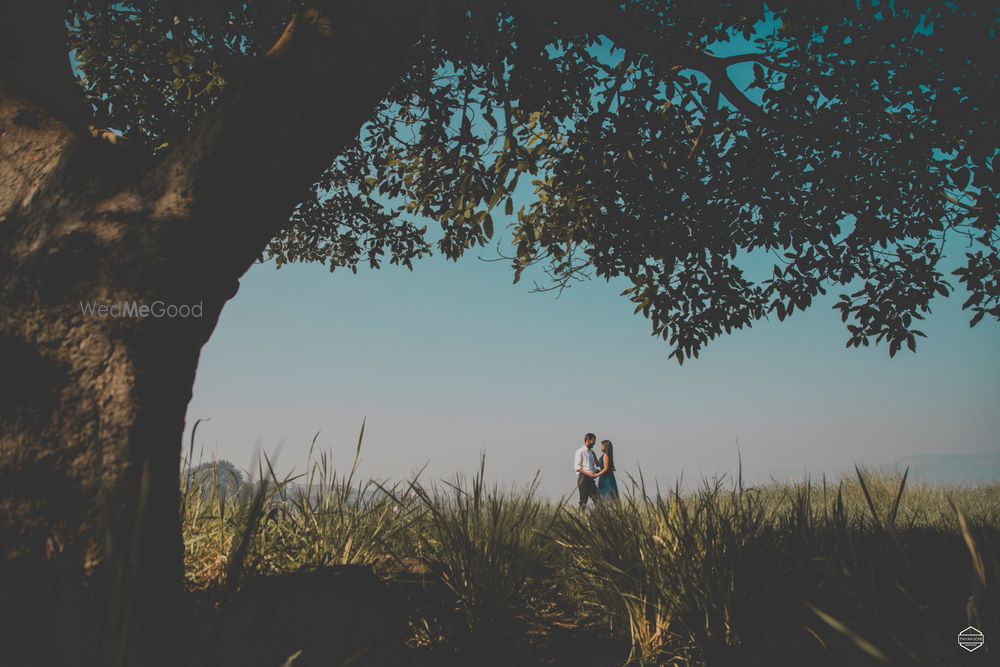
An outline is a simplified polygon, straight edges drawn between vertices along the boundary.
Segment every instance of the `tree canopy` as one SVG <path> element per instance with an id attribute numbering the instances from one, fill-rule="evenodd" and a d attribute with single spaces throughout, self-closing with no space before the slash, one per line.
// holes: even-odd
<path id="1" fill-rule="evenodd" d="M 242 473 L 232 462 L 225 460 L 203 462 L 186 471 L 185 477 L 186 493 L 197 493 L 205 500 L 216 498 L 226 499 L 238 495 L 246 482 Z"/>
<path id="2" fill-rule="evenodd" d="M 885 341 L 891 355 L 904 346 L 915 349 L 921 321 L 936 295 L 947 296 L 964 283 L 971 324 L 1000 316 L 998 211 L 1000 123 L 993 107 L 1000 94 L 999 8 L 992 2 L 718 2 L 650 0 L 469 0 L 428 2 L 412 60 L 350 146 L 331 162 L 265 253 L 278 265 L 311 260 L 335 269 L 387 262 L 406 265 L 434 250 L 451 259 L 491 242 L 500 226 L 510 226 L 514 279 L 532 264 L 544 266 L 552 287 L 568 286 L 576 277 L 625 278 L 632 284 L 626 293 L 681 363 L 714 338 L 771 315 L 783 319 L 837 289 L 850 347 Z M 253 61 L 273 47 L 300 2 L 77 3 L 68 20 L 74 64 L 100 126 L 113 129 L 144 149 L 166 155 Z M 334 2 L 327 11 L 298 15 L 318 27 L 344 19 Z M 764 256 L 774 261 L 769 277 L 750 275 L 745 262 Z"/>

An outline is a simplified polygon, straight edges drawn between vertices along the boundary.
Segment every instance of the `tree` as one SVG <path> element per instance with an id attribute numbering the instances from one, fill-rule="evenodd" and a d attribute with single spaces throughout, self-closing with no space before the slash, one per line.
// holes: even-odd
<path id="1" fill-rule="evenodd" d="M 202 463 L 187 471 L 187 483 L 186 490 L 188 494 L 197 493 L 205 500 L 215 499 L 224 500 L 237 496 L 246 483 L 242 473 L 235 465 L 226 460 L 215 461 Z"/>
<path id="2" fill-rule="evenodd" d="M 836 287 L 851 346 L 884 341 L 892 355 L 924 334 L 916 327 L 935 296 L 953 293 L 941 267 L 946 242 L 964 258 L 954 275 L 965 286 L 972 323 L 1000 316 L 997 216 L 998 84 L 998 10 L 989 2 L 832 3 L 735 0 L 715 4 L 642 0 L 430 0 L 248 3 L 235 0 L 47 3 L 15 0 L 0 8 L 0 369 L 0 542 L 9 572 L 32 561 L 75 563 L 88 572 L 109 561 L 108 545 L 135 544 L 133 608 L 173 610 L 182 572 L 178 506 L 180 439 L 200 350 L 246 269 L 262 256 L 275 262 L 320 261 L 335 269 L 412 261 L 436 249 L 451 259 L 491 241 L 499 224 L 512 224 L 515 280 L 530 264 L 542 264 L 558 289 L 585 275 L 630 280 L 628 295 L 680 363 L 715 338 L 773 313 L 781 320 Z M 133 303 L 201 307 L 201 317 L 104 317 L 86 312 L 81 304 Z M 129 636 L 133 647 L 151 646 L 169 621 L 145 612 Z M 776 258 L 772 277 L 754 281 L 740 267 L 748 256 Z M 100 516 L 113 517 L 104 540 Z M 441 227 L 433 241 L 427 223 Z"/>

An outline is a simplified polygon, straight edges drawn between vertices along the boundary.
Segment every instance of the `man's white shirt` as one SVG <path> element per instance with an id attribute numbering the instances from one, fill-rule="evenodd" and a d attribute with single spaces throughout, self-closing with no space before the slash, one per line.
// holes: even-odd
<path id="1" fill-rule="evenodd" d="M 586 446 L 582 446 L 575 452 L 574 471 L 579 473 L 581 470 L 586 472 L 597 473 L 598 469 L 596 456 L 591 447 L 589 450 Z"/>

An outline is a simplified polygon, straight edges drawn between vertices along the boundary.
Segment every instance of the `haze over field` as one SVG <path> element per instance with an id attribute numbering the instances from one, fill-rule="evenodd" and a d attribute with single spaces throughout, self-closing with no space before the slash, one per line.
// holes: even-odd
<path id="1" fill-rule="evenodd" d="M 544 492 L 557 496 L 572 489 L 571 454 L 585 430 L 616 442 L 620 467 L 635 472 L 637 462 L 663 482 L 736 470 L 738 450 L 751 480 L 849 470 L 854 461 L 882 465 L 914 463 L 914 471 L 933 479 L 1000 478 L 1000 414 L 994 409 L 1000 394 L 1000 338 L 994 326 L 969 327 L 957 299 L 936 301 L 915 355 L 905 350 L 890 360 L 885 347 L 844 350 L 847 335 L 830 296 L 781 324 L 775 319 L 712 342 L 699 358 L 678 366 L 662 341 L 648 336 L 648 324 L 619 293 L 626 285 L 592 281 L 576 284 L 557 299 L 554 293 L 530 294 L 530 281 L 511 287 L 509 265 L 468 258 L 454 263 L 435 257 L 417 263 L 412 273 L 395 267 L 329 274 L 320 266 L 255 266 L 243 280 L 239 295 L 225 308 L 217 331 L 203 352 L 187 421 L 210 417 L 198 430 L 199 445 L 245 468 L 250 466 L 255 446 L 272 453 L 281 445 L 279 469 L 302 468 L 313 433 L 348 466 L 362 418 L 368 416 L 362 467 L 368 475 L 402 478 L 429 461 L 428 475 L 435 478 L 473 469 L 485 450 L 490 477 L 524 483 L 539 469 Z"/>

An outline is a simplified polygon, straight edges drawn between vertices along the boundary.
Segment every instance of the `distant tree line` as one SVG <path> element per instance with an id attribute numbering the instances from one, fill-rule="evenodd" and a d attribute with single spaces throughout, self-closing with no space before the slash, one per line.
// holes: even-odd
<path id="1" fill-rule="evenodd" d="M 199 464 L 187 470 L 187 494 L 200 493 L 203 499 L 214 497 L 225 499 L 237 496 L 246 484 L 243 473 L 232 463 L 226 460 L 219 460 Z"/>

